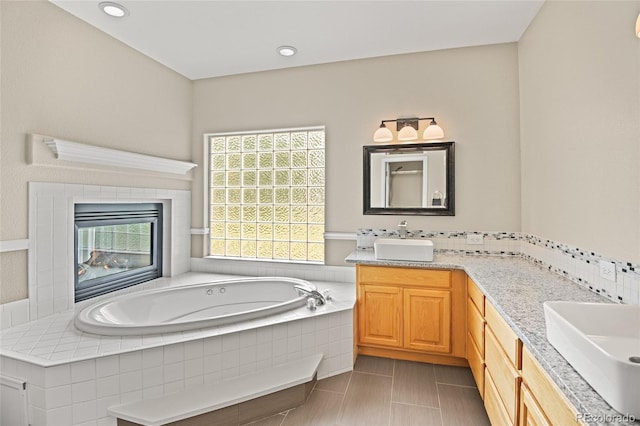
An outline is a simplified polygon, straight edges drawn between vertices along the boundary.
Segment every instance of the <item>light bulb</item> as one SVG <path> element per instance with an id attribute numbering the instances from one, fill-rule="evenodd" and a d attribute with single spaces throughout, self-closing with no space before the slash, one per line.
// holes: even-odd
<path id="1" fill-rule="evenodd" d="M 126 16 L 129 14 L 127 9 L 123 6 L 119 4 L 111 2 L 101 2 L 98 6 L 104 13 L 112 17 L 121 18 Z"/>
<path id="2" fill-rule="evenodd" d="M 376 131 L 373 138 L 374 142 L 389 142 L 393 140 L 393 135 L 391 131 L 382 123 L 381 125 Z"/>
<path id="3" fill-rule="evenodd" d="M 398 133 L 398 140 L 401 141 L 407 141 L 416 140 L 418 137 L 416 129 L 409 125 L 405 125 Z"/>
<path id="4" fill-rule="evenodd" d="M 430 124 L 425 130 L 423 134 L 423 139 L 426 140 L 437 139 L 441 139 L 445 136 L 444 135 L 443 129 L 439 126 L 437 124 L 433 119 Z"/>

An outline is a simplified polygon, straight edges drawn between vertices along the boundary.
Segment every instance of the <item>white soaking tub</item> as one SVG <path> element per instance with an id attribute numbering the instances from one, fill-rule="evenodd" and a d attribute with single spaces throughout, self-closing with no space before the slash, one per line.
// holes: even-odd
<path id="1" fill-rule="evenodd" d="M 261 277 L 229 279 L 198 284 L 131 293 L 98 302 L 83 309 L 75 316 L 75 326 L 82 331 L 103 335 L 147 335 L 183 331 L 210 327 L 258 318 L 298 308 L 305 305 L 307 296 L 300 294 L 293 286 L 298 285 L 315 290 L 314 285 L 304 280 L 281 277 Z"/>

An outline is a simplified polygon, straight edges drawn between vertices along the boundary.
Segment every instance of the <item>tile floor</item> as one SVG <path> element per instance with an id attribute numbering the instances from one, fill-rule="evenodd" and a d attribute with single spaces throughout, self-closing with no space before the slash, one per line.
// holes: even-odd
<path id="1" fill-rule="evenodd" d="M 358 356 L 354 371 L 318 381 L 307 402 L 302 406 L 250 424 L 253 426 L 289 426 L 293 425 L 342 426 L 372 426 L 376 425 L 395 426 L 481 426 L 490 424 L 470 370 L 463 367 L 453 367 L 365 356 Z"/>

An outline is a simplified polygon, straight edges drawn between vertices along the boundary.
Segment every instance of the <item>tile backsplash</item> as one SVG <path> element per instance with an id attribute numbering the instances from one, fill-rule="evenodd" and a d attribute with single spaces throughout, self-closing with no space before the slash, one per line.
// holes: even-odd
<path id="1" fill-rule="evenodd" d="M 428 238 L 434 242 L 435 252 L 476 255 L 520 256 L 576 283 L 617 303 L 640 304 L 640 266 L 629 262 L 604 257 L 592 251 L 523 233 L 513 232 L 476 232 L 468 231 L 446 232 L 427 232 L 419 230 L 408 231 L 408 238 Z M 375 239 L 379 237 L 399 237 L 398 231 L 382 229 L 359 229 L 357 233 L 357 249 L 372 249 Z M 616 267 L 616 282 L 600 277 L 599 265 L 601 261 L 613 262 Z M 483 235 L 483 244 L 477 245 L 467 244 L 467 238 L 469 234 Z"/>

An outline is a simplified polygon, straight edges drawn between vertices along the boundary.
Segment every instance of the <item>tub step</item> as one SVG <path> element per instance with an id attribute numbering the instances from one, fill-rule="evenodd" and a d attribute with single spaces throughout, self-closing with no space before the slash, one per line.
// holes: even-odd
<path id="1" fill-rule="evenodd" d="M 121 404 L 108 408 L 108 414 L 117 418 L 119 426 L 135 424 L 149 426 L 158 426 L 202 415 L 219 415 L 226 420 L 236 418 L 238 422 L 244 423 L 272 414 L 266 412 L 265 407 L 269 411 L 277 410 L 273 414 L 303 404 L 313 385 L 305 387 L 305 384 L 314 380 L 323 355 L 322 353 L 291 362 L 262 371 L 220 382 L 190 388 L 180 392 L 137 402 Z M 250 401 L 259 397 L 259 401 Z M 248 405 L 241 406 L 243 402 Z"/>

